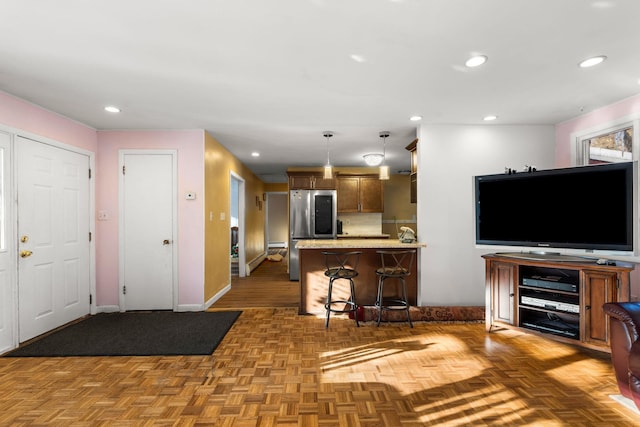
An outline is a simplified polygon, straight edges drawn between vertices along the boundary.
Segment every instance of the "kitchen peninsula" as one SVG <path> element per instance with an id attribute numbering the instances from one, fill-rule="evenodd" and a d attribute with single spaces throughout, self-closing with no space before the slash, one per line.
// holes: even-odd
<path id="1" fill-rule="evenodd" d="M 328 279 L 324 274 L 326 267 L 322 251 L 362 251 L 357 269 L 359 274 L 355 279 L 356 301 L 359 306 L 374 306 L 377 290 L 377 277 L 375 272 L 380 266 L 380 256 L 376 251 L 385 250 L 417 249 L 417 256 L 412 268 L 411 274 L 406 280 L 409 301 L 411 305 L 417 305 L 418 271 L 420 248 L 427 246 L 420 242 L 408 243 L 402 243 L 396 239 L 321 239 L 317 240 L 299 240 L 296 246 L 299 251 L 301 300 L 299 310 L 299 314 L 325 314 L 324 306 L 327 295 Z M 348 298 L 348 282 L 340 280 L 335 282 L 333 290 L 334 299 L 343 299 Z"/>

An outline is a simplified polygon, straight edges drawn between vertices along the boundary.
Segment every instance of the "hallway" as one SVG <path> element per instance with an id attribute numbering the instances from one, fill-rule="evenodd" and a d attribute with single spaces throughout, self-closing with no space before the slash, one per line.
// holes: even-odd
<path id="1" fill-rule="evenodd" d="M 211 309 L 273 308 L 298 307 L 300 298 L 299 281 L 290 281 L 285 257 L 282 261 L 276 262 L 264 260 L 249 276 L 241 278 L 237 276 L 232 276 L 231 290 L 211 306 Z"/>

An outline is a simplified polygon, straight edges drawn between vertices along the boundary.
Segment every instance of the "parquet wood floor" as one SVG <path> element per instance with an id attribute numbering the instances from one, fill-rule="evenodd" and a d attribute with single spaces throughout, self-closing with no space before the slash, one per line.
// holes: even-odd
<path id="1" fill-rule="evenodd" d="M 374 322 L 364 322 L 358 329 L 352 320 L 336 315 L 327 331 L 322 318 L 298 315 L 295 307 L 246 308 L 212 356 L 28 358 L 0 358 L 0 425 L 121 426 L 465 426 L 640 426 L 640 415 L 611 400 L 609 395 L 618 393 L 608 355 L 568 345 L 518 331 L 506 330 L 486 334 L 482 323 L 438 323 L 416 322 L 413 330 L 403 323 L 389 323 L 376 327 Z"/>

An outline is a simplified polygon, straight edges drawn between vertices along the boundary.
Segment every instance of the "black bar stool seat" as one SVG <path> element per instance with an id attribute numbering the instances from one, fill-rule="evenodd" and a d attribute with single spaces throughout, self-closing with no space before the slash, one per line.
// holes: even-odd
<path id="1" fill-rule="evenodd" d="M 357 307 L 355 295 L 355 288 L 353 279 L 358 276 L 357 267 L 361 251 L 340 252 L 324 251 L 322 253 L 325 258 L 326 269 L 324 273 L 329 279 L 327 298 L 325 306 L 326 312 L 326 318 L 325 327 L 328 328 L 329 323 L 330 313 L 353 313 L 356 324 L 359 327 L 357 315 Z M 350 295 L 348 300 L 333 300 L 332 295 L 333 285 L 335 280 L 342 280 L 349 280 L 350 290 Z M 342 304 L 342 308 L 334 307 Z"/>
<path id="2" fill-rule="evenodd" d="M 417 251 L 413 249 L 411 250 L 384 250 L 376 251 L 381 257 L 381 267 L 376 270 L 376 274 L 378 277 L 378 286 L 376 302 L 378 313 L 377 325 L 380 325 L 383 310 L 406 310 L 407 320 L 411 328 L 413 326 L 410 315 L 409 307 L 410 307 L 407 295 L 406 283 L 405 278 L 410 275 Z M 393 279 L 400 283 L 400 289 L 392 295 L 385 296 L 384 289 L 385 282 L 390 279 Z"/>

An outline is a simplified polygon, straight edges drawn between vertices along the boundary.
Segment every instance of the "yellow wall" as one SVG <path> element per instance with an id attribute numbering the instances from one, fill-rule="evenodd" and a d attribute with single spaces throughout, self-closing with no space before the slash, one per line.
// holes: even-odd
<path id="1" fill-rule="evenodd" d="M 397 235 L 395 220 L 398 220 L 397 227 L 407 226 L 418 232 L 416 226 L 415 218 L 416 214 L 416 204 L 410 202 L 410 175 L 391 175 L 390 180 L 386 181 L 384 185 L 384 212 L 382 216 L 383 223 L 382 226 L 382 232 L 388 234 L 393 238 Z M 403 220 L 412 220 L 411 222 L 401 221 Z"/>
<path id="2" fill-rule="evenodd" d="M 232 171 L 245 181 L 245 247 L 246 263 L 265 253 L 265 226 L 264 203 L 261 198 L 265 191 L 264 183 L 210 135 L 205 132 L 205 278 L 204 301 L 208 301 L 224 288 L 231 283 L 230 268 L 230 175 Z M 256 197 L 262 204 L 262 210 L 257 206 Z M 220 220 L 222 212 L 225 218 Z"/>
<path id="3" fill-rule="evenodd" d="M 288 183 L 265 183 L 265 191 L 268 192 L 288 192 Z"/>

